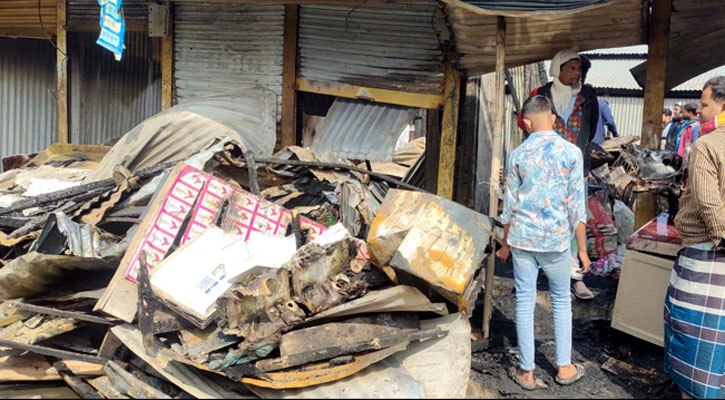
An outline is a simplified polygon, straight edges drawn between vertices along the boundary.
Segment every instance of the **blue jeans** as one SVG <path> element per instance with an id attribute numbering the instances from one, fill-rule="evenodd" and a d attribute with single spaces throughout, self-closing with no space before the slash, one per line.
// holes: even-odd
<path id="1" fill-rule="evenodd" d="M 536 303 L 537 283 L 539 268 L 543 270 L 548 279 L 554 319 L 555 353 L 557 367 L 569 366 L 571 362 L 572 330 L 572 317 L 570 291 L 571 254 L 569 249 L 561 252 L 535 252 L 518 249 L 511 247 L 511 251 L 513 259 L 516 295 L 516 327 L 520 357 L 520 369 L 527 371 L 534 370 L 534 312 Z"/>

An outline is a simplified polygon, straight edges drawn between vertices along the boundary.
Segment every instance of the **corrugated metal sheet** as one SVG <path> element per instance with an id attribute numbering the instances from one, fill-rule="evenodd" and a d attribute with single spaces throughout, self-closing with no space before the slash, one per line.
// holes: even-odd
<path id="1" fill-rule="evenodd" d="M 725 64 L 725 54 L 722 50 L 725 45 L 725 10 L 722 0 L 673 0 L 670 22 L 670 35 L 666 71 L 665 88 L 670 89 L 700 74 Z M 646 76 L 646 63 L 642 63 L 633 71 L 638 82 L 644 84 Z"/>
<path id="2" fill-rule="evenodd" d="M 613 97 L 604 96 L 600 98 L 607 100 L 611 110 L 620 135 L 627 136 L 640 136 L 642 127 L 643 103 L 643 98 L 611 96 Z M 691 102 L 697 102 L 697 99 L 687 98 L 667 98 L 665 101 L 665 107 L 672 108 L 676 102 L 686 103 Z"/>
<path id="3" fill-rule="evenodd" d="M 543 1 L 521 0 L 461 0 L 465 3 L 479 8 L 491 10 L 505 10 L 528 11 L 548 11 L 573 10 L 584 7 L 610 2 L 612 0 L 551 0 Z"/>
<path id="4" fill-rule="evenodd" d="M 601 59 L 591 58 L 592 66 L 587 76 L 587 82 L 596 88 L 642 90 L 630 71 L 630 69 L 642 63 L 642 58 Z M 700 91 L 707 80 L 716 76 L 725 75 L 725 64 L 695 77 L 675 87 L 672 91 Z M 545 63 L 547 71 L 551 62 L 547 61 Z"/>
<path id="5" fill-rule="evenodd" d="M 71 122 L 71 139 L 74 143 L 89 144 L 98 144 L 123 135 L 145 119 L 159 112 L 161 107 L 161 89 L 160 66 L 153 58 L 153 40 L 143 32 L 127 32 L 125 40 L 126 50 L 120 62 L 115 61 L 113 54 L 96 45 L 97 33 L 74 33 L 69 35 L 70 71 L 69 91 L 71 100 L 70 114 Z"/>
<path id="6" fill-rule="evenodd" d="M 583 12 L 557 14 L 550 19 L 539 19 L 534 17 L 508 18 L 506 36 L 506 66 L 512 67 L 548 59 L 561 49 L 577 46 L 578 50 L 583 51 L 609 46 L 615 47 L 635 45 L 644 43 L 642 10 L 646 0 L 615 0 L 610 4 Z M 458 66 L 470 76 L 495 71 L 496 33 L 497 17 L 489 15 L 483 15 L 449 4 L 446 8 L 459 59 Z"/>
<path id="7" fill-rule="evenodd" d="M 444 78 L 441 47 L 435 28 L 442 16 L 436 2 L 431 2 L 352 6 L 318 5 L 304 5 L 300 7 L 299 38 L 299 76 L 312 80 L 339 82 L 362 86 L 402 90 L 425 93 L 438 93 L 442 91 Z"/>
<path id="8" fill-rule="evenodd" d="M 583 52 L 583 54 L 592 55 L 615 55 L 642 54 L 646 56 L 648 52 L 648 45 L 643 45 L 629 46 L 610 48 L 604 48 Z"/>
<path id="9" fill-rule="evenodd" d="M 528 17 L 541 18 L 559 18 L 563 16 L 571 15 L 594 9 L 608 5 L 615 0 L 553 0 L 541 1 L 521 0 L 522 1 L 512 0 L 444 0 L 448 5 L 480 15 L 491 16 L 502 16 L 516 18 L 524 18 Z"/>
<path id="10" fill-rule="evenodd" d="M 323 121 L 317 127 L 311 148 L 316 151 L 334 153 L 347 158 L 386 162 L 392 161 L 396 141 L 403 131 L 407 123 L 411 121 L 415 109 L 372 102 L 339 98 L 334 102 Z"/>
<path id="11" fill-rule="evenodd" d="M 725 64 L 695 77 L 675 87 L 672 91 L 680 91 L 684 90 L 695 91 L 699 91 L 703 90 L 704 84 L 710 79 L 717 76 L 721 76 L 725 75 Z"/>
<path id="12" fill-rule="evenodd" d="M 277 121 L 281 114 L 282 61 L 284 26 L 284 5 L 232 4 L 210 4 L 176 3 L 175 14 L 175 58 L 174 69 L 176 102 L 180 103 L 190 99 L 231 90 L 250 85 L 261 85 L 273 91 L 278 97 Z"/>
<path id="13" fill-rule="evenodd" d="M 0 157 L 23 153 L 27 154 L 41 151 L 56 140 L 57 115 L 55 65 L 56 51 L 47 40 L 29 39 L 16 39 L 0 38 Z"/>
<path id="14" fill-rule="evenodd" d="M 57 0 L 2 0 L 0 3 L 0 36 L 26 37 L 33 38 L 48 38 L 54 36 L 56 29 L 56 14 Z"/>
<path id="15" fill-rule="evenodd" d="M 67 17 L 70 22 L 77 20 L 98 20 L 100 16 L 100 7 L 97 0 L 67 0 Z M 121 8 L 126 21 L 133 20 L 146 20 L 148 17 L 148 2 L 141 0 L 123 0 Z"/>

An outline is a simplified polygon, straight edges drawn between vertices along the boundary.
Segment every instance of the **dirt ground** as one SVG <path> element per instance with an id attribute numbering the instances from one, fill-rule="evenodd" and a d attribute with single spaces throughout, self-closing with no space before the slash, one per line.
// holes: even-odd
<path id="1" fill-rule="evenodd" d="M 611 328 L 610 321 L 618 281 L 610 278 L 585 277 L 585 282 L 595 294 L 595 298 L 587 301 L 574 300 L 573 349 L 572 354 L 573 362 L 582 363 L 587 371 L 583 379 L 571 386 L 559 386 L 555 381 L 553 321 L 547 294 L 547 283 L 544 274 L 539 275 L 539 293 L 535 315 L 536 361 L 536 376 L 548 384 L 549 388 L 532 391 L 523 390 L 509 378 L 506 371 L 511 365 L 517 365 L 517 345 L 515 327 L 515 296 L 511 261 L 507 265 L 497 264 L 494 297 L 494 311 L 491 323 L 491 336 L 486 349 L 473 353 L 471 378 L 500 398 L 679 398 L 679 392 L 663 372 L 662 348 Z M 602 365 L 611 357 L 622 362 L 630 368 L 615 375 L 602 369 Z M 481 329 L 481 310 L 480 306 L 471 321 L 474 331 Z"/>

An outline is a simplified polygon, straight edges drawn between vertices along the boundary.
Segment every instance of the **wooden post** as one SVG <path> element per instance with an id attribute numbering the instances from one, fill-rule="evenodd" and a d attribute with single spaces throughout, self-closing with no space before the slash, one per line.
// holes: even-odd
<path id="1" fill-rule="evenodd" d="M 501 169 L 502 141 L 505 125 L 504 121 L 505 81 L 505 46 L 506 26 L 505 17 L 497 16 L 496 75 L 496 86 L 494 124 L 492 143 L 490 189 L 489 216 L 496 217 L 498 212 L 498 204 L 499 200 L 495 188 L 500 185 L 499 180 Z M 489 255 L 486 269 L 484 303 L 483 318 L 483 338 L 488 338 L 490 334 L 490 320 L 492 313 L 492 300 L 494 281 L 495 254 Z"/>
<path id="2" fill-rule="evenodd" d="M 644 148 L 659 149 L 661 141 L 661 114 L 664 103 L 667 55 L 669 42 L 670 20 L 672 5 L 671 0 L 661 0 L 652 2 L 652 18 L 649 28 L 649 36 L 648 43 L 649 49 L 647 61 L 643 114 L 643 122 L 641 138 L 641 146 Z M 657 210 L 656 201 L 656 195 L 652 193 L 642 193 L 637 196 L 636 203 L 635 229 L 637 229 L 656 217 Z"/>
<path id="3" fill-rule="evenodd" d="M 174 45 L 174 32 L 173 3 L 169 3 L 168 22 L 167 27 L 167 35 L 162 38 L 162 54 L 161 63 L 162 85 L 162 110 L 165 110 L 173 106 L 173 77 Z"/>
<path id="4" fill-rule="evenodd" d="M 57 0 L 57 63 L 57 87 L 58 139 L 58 143 L 69 143 L 68 95 L 68 69 L 67 64 L 68 60 L 67 53 L 66 8 L 66 0 Z"/>
<path id="5" fill-rule="evenodd" d="M 282 90 L 281 141 L 281 146 L 293 146 L 297 144 L 296 123 L 297 110 L 296 107 L 296 61 L 299 5 L 287 4 L 285 7 L 285 17 L 283 51 Z"/>
<path id="6" fill-rule="evenodd" d="M 646 78 L 644 98 L 642 136 L 641 134 L 641 146 L 644 148 L 659 149 L 661 141 L 661 115 L 664 103 L 667 55 L 668 51 L 670 26 L 670 18 L 672 6 L 671 0 L 660 0 L 652 2 L 652 19 L 649 25 L 648 54 L 646 69 Z"/>
<path id="7" fill-rule="evenodd" d="M 453 66 L 450 62 L 447 62 L 445 72 L 445 87 L 444 91 L 445 99 L 442 121 L 440 147 L 439 168 L 437 190 L 438 195 L 447 199 L 452 199 L 454 186 L 456 141 L 457 137 L 458 114 L 460 95 L 460 74 Z"/>
<path id="8" fill-rule="evenodd" d="M 427 110 L 426 126 L 425 167 L 425 189 L 431 193 L 437 193 L 438 172 L 440 152 L 441 126 L 440 110 Z"/>

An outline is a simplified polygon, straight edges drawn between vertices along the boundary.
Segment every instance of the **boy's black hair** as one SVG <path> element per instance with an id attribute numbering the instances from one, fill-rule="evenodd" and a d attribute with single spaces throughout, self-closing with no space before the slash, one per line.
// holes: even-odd
<path id="1" fill-rule="evenodd" d="M 544 96 L 540 95 L 536 95 L 531 97 L 525 101 L 522 107 L 522 111 L 521 112 L 524 119 L 527 115 L 531 115 L 543 112 L 551 112 L 552 108 L 551 102 Z"/>

